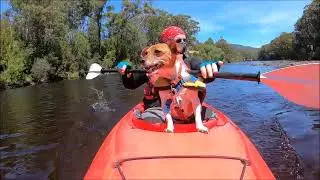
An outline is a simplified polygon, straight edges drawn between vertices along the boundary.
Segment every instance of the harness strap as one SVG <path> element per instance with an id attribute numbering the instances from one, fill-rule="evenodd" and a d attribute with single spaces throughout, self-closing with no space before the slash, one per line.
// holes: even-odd
<path id="1" fill-rule="evenodd" d="M 155 87 L 154 89 L 159 91 L 166 90 L 172 89 L 171 88 L 170 84 L 169 86 Z"/>

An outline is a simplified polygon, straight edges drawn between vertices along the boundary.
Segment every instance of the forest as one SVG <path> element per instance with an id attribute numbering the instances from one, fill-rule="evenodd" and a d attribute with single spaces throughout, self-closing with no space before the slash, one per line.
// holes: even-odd
<path id="1" fill-rule="evenodd" d="M 243 46 L 231 44 L 222 37 L 216 42 L 211 38 L 202 43 L 197 40 L 196 36 L 201 30 L 198 22 L 193 20 L 191 16 L 182 14 L 174 15 L 160 9 L 153 7 L 151 1 L 136 1 L 122 0 L 122 9 L 117 13 L 113 6 L 105 0 L 31 0 L 27 1 L 15 0 L 10 0 L 10 8 L 1 14 L 1 45 L 0 68 L 0 85 L 2 89 L 8 87 L 17 87 L 44 82 L 56 81 L 66 79 L 74 79 L 83 78 L 90 65 L 95 62 L 109 68 L 114 67 L 119 61 L 128 60 L 138 67 L 139 53 L 144 47 L 158 42 L 160 33 L 166 26 L 175 25 L 182 27 L 187 32 L 189 52 L 204 59 L 219 60 L 230 62 L 252 60 L 276 60 L 281 59 L 304 60 L 320 59 L 320 14 L 320 8 L 319 1 L 315 0 L 305 8 L 303 15 L 296 23 L 294 32 L 288 33 L 283 33 L 268 44 L 258 48 L 247 48 Z"/>
<path id="2" fill-rule="evenodd" d="M 311 4 L 307 5 L 304 10 L 302 17 L 296 22 L 293 32 L 283 32 L 280 36 L 275 38 L 268 44 L 262 46 L 257 57 L 262 60 L 320 60 L 320 0 L 313 0 Z"/>

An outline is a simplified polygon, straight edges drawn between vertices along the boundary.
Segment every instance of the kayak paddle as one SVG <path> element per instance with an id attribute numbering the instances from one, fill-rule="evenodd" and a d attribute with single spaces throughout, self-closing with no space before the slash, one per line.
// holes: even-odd
<path id="1" fill-rule="evenodd" d="M 297 104 L 303 105 L 307 107 L 312 108 L 320 109 L 320 63 L 311 63 L 309 64 L 305 64 L 293 66 L 288 67 L 275 70 L 265 73 L 261 77 L 261 82 L 267 85 L 283 96 L 287 99 Z"/>
<path id="2" fill-rule="evenodd" d="M 90 80 L 95 78 L 101 74 L 105 73 L 120 72 L 116 69 L 106 69 L 102 67 L 98 64 L 97 63 L 93 63 L 90 67 L 88 72 L 85 79 Z M 135 69 L 134 70 L 130 70 L 130 72 L 137 73 L 146 73 L 146 71 L 145 70 Z"/>
<path id="3" fill-rule="evenodd" d="M 309 64 L 305 64 L 292 66 L 278 69 L 268 72 L 262 74 L 258 73 L 257 74 L 251 73 L 233 73 L 223 72 L 215 73 L 214 77 L 217 78 L 239 80 L 252 81 L 261 82 L 270 87 L 288 100 L 300 105 L 307 106 L 305 107 L 320 109 L 320 97 L 319 93 L 320 73 L 320 63 L 311 63 Z M 102 73 L 115 72 L 119 71 L 116 69 L 107 69 L 103 68 L 97 63 L 92 64 L 86 77 L 87 80 L 92 79 L 96 77 Z M 147 73 L 143 70 L 136 69 L 128 71 L 135 73 Z M 193 70 L 189 72 L 192 74 L 199 74 L 199 70 Z"/>

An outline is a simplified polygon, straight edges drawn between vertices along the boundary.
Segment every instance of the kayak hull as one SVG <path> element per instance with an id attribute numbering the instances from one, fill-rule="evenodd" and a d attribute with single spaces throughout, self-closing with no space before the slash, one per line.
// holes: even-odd
<path id="1" fill-rule="evenodd" d="M 165 133 L 166 124 L 160 123 L 150 123 L 136 118 L 133 112 L 136 108 L 140 109 L 144 106 L 140 103 L 129 111 L 116 125 L 109 134 L 98 151 L 89 168 L 85 175 L 84 179 L 189 179 L 275 179 L 271 171 L 255 147 L 241 130 L 226 116 L 223 113 L 207 104 L 205 106 L 211 109 L 217 114 L 215 119 L 210 120 L 204 123 L 210 129 L 208 134 L 197 132 L 194 124 L 175 124 L 175 133 Z"/>

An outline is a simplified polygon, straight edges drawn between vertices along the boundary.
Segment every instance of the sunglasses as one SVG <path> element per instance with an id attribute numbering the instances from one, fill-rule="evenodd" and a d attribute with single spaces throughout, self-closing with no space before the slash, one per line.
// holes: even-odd
<path id="1" fill-rule="evenodd" d="M 182 42 L 186 43 L 187 42 L 185 38 L 181 39 L 178 39 L 174 42 L 178 43 L 182 43 Z"/>

